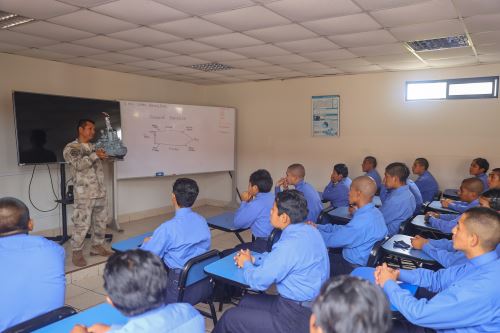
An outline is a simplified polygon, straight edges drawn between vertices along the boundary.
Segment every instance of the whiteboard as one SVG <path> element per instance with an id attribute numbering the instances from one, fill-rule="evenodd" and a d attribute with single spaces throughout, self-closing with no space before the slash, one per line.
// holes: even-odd
<path id="1" fill-rule="evenodd" d="M 120 101 L 122 134 L 122 138 L 128 152 L 123 161 L 117 163 L 117 179 L 188 174 L 234 170 L 235 122 L 235 108 L 184 105 L 130 101 Z"/>

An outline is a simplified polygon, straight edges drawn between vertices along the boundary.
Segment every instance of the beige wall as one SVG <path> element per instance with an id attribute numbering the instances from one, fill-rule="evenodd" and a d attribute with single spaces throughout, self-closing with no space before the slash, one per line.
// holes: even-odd
<path id="1" fill-rule="evenodd" d="M 430 171 L 438 178 L 441 188 L 457 187 L 461 179 L 468 176 L 468 167 L 472 158 L 480 156 L 487 158 L 493 167 L 500 167 L 500 101 L 496 99 L 405 102 L 404 91 L 405 81 L 499 75 L 500 65 L 467 67 L 469 68 L 369 74 L 223 85 L 205 88 L 203 104 L 214 105 L 224 104 L 238 108 L 237 135 L 237 157 L 238 187 L 246 188 L 249 173 L 258 168 L 266 168 L 270 170 L 275 180 L 284 173 L 286 166 L 296 161 L 305 164 L 307 174 L 306 179 L 319 189 L 323 188 L 328 181 L 333 164 L 344 162 L 350 167 L 350 176 L 357 176 L 361 174 L 360 166 L 362 158 L 370 153 L 379 159 L 379 173 L 389 162 L 402 161 L 410 165 L 416 157 L 425 156 L 431 163 Z M 311 95 L 340 94 L 340 138 L 319 138 L 311 136 Z"/>

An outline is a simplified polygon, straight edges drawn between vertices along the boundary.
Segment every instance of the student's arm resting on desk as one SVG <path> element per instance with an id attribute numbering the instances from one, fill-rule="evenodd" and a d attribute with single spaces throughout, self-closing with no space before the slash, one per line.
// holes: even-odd
<path id="1" fill-rule="evenodd" d="M 453 247 L 453 242 L 450 240 L 444 238 L 442 239 L 429 239 L 428 242 L 431 245 L 435 248 L 450 251 L 455 251 Z"/>
<path id="2" fill-rule="evenodd" d="M 458 251 L 449 251 L 446 249 L 435 247 L 432 244 L 428 243 L 423 246 L 422 251 L 428 255 L 435 260 L 444 267 L 446 268 L 457 264 L 466 262 L 467 260 L 465 256 L 462 252 Z"/>
<path id="3" fill-rule="evenodd" d="M 151 237 L 139 247 L 144 250 L 149 251 L 161 257 L 163 256 L 165 249 L 169 247 L 170 241 L 170 236 L 169 238 L 163 224 L 156 229 Z"/>
<path id="4" fill-rule="evenodd" d="M 234 219 L 234 226 L 237 228 L 249 228 L 254 222 L 256 218 L 256 212 L 254 208 L 256 208 L 257 207 L 253 207 L 252 202 L 247 202 L 243 201 L 240 206 L 238 210 L 236 211 Z"/>
<path id="5" fill-rule="evenodd" d="M 468 205 L 466 202 L 458 201 L 453 201 L 448 204 L 448 208 L 449 208 L 462 213 L 463 212 L 468 209 Z"/>
<path id="6" fill-rule="evenodd" d="M 458 218 L 451 220 L 443 219 L 442 217 L 447 215 L 449 214 L 441 214 L 439 220 L 438 218 L 430 217 L 429 220 L 431 226 L 445 233 L 451 233 L 456 224 L 457 224 Z M 456 218 L 459 215 L 455 215 Z"/>
<path id="7" fill-rule="evenodd" d="M 334 225 L 330 224 L 326 225 L 316 225 L 321 234 L 325 242 L 325 245 L 330 248 L 340 248 L 352 244 L 356 239 L 360 237 L 360 232 L 352 224 L 348 223 L 347 225 Z"/>
<path id="8" fill-rule="evenodd" d="M 463 264 L 460 266 L 454 266 L 450 268 L 444 269 L 439 270 L 435 272 L 431 270 L 419 268 L 419 269 L 410 270 L 400 269 L 399 280 L 405 282 L 419 286 L 427 289 L 432 292 L 439 292 L 449 287 L 464 270 Z"/>

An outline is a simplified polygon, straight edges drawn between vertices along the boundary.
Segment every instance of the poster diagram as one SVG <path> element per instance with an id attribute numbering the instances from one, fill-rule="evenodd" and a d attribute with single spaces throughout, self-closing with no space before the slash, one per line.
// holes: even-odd
<path id="1" fill-rule="evenodd" d="M 312 130 L 313 136 L 322 136 L 326 137 L 339 136 L 339 103 L 340 95 L 327 95 L 325 96 L 312 96 Z"/>

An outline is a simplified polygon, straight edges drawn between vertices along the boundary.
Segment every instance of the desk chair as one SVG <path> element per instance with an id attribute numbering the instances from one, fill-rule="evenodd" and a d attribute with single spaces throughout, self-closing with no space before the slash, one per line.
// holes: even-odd
<path id="1" fill-rule="evenodd" d="M 74 315 L 78 312 L 75 309 L 69 306 L 64 306 L 54 310 L 18 324 L 7 329 L 2 332 L 5 333 L 28 333 L 41 328 L 70 316 Z"/>
<path id="2" fill-rule="evenodd" d="M 411 221 L 407 221 L 405 227 L 401 229 L 399 233 L 402 234 L 411 236 L 420 235 L 425 238 L 436 239 L 441 239 L 445 238 L 451 240 L 453 234 L 449 233 L 445 233 L 431 226 L 424 221 L 424 215 L 416 215 Z"/>
<path id="3" fill-rule="evenodd" d="M 282 231 L 281 229 L 274 228 L 270 235 L 268 239 L 267 248 L 267 252 L 271 252 L 272 248 L 272 247 L 280 238 Z"/>
<path id="4" fill-rule="evenodd" d="M 421 251 L 412 248 L 404 249 L 394 248 L 394 241 L 403 241 L 407 244 L 411 245 L 410 236 L 406 235 L 396 234 L 382 244 L 381 249 L 383 255 L 383 259 L 391 266 L 398 268 L 408 269 L 423 268 L 434 270 L 440 269 L 441 267 L 436 261 Z"/>
<path id="5" fill-rule="evenodd" d="M 441 214 L 460 214 L 460 212 L 454 211 L 454 210 L 442 207 L 440 202 L 438 201 L 433 201 L 431 202 L 425 202 L 423 205 L 423 212 L 424 214 L 430 211 L 433 211 Z"/>
<path id="6" fill-rule="evenodd" d="M 179 280 L 179 287 L 178 302 L 187 302 L 193 305 L 200 303 L 204 303 L 209 305 L 211 314 L 204 311 L 198 310 L 202 315 L 212 319 L 215 327 L 217 321 L 217 317 L 213 300 L 214 281 L 204 272 L 204 267 L 220 259 L 220 255 L 219 251 L 214 249 L 191 259 L 186 263 L 181 273 Z M 191 290 L 195 289 L 199 292 L 195 296 L 190 299 L 184 299 L 185 295 Z"/>
<path id="7" fill-rule="evenodd" d="M 382 245 L 388 239 L 387 237 L 383 239 L 376 242 L 372 248 L 367 263 L 367 267 L 376 267 L 379 263 L 383 257 L 383 253 L 381 249 Z"/>
<path id="8" fill-rule="evenodd" d="M 442 195 L 443 195 L 444 198 L 447 198 L 453 200 L 460 200 L 460 198 L 458 194 L 458 189 L 445 189 Z"/>
<path id="9" fill-rule="evenodd" d="M 328 212 L 332 211 L 335 208 L 331 206 L 328 207 L 324 208 L 320 213 L 316 222 L 318 224 L 329 224 L 331 219 L 329 217 Z"/>

